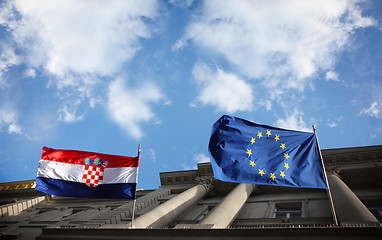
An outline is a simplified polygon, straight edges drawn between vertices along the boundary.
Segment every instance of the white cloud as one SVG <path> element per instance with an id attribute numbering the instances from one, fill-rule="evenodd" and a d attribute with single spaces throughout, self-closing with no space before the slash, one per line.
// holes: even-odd
<path id="1" fill-rule="evenodd" d="M 198 108 L 197 104 L 193 103 L 190 103 L 189 106 L 191 108 Z"/>
<path id="2" fill-rule="evenodd" d="M 172 101 L 168 99 L 164 102 L 164 105 L 168 106 L 172 105 Z"/>
<path id="3" fill-rule="evenodd" d="M 302 117 L 303 116 L 303 112 L 296 109 L 293 110 L 295 111 L 286 114 L 286 116 L 284 119 L 280 118 L 276 121 L 275 126 L 286 129 L 293 130 L 308 132 L 312 132 L 312 129 L 308 127 Z"/>
<path id="4" fill-rule="evenodd" d="M 172 51 L 175 51 L 183 49 L 187 44 L 187 41 L 185 39 L 181 38 L 182 39 L 179 39 L 175 42 L 171 48 Z"/>
<path id="5" fill-rule="evenodd" d="M 262 101 L 261 99 L 258 103 L 259 104 L 257 105 L 264 106 L 267 111 L 270 111 L 272 108 L 272 101 L 268 100 Z"/>
<path id="6" fill-rule="evenodd" d="M 11 123 L 8 127 L 8 133 L 11 134 L 13 133 L 18 134 L 22 134 L 22 129 L 20 125 L 19 127 L 19 125 L 15 123 Z"/>
<path id="7" fill-rule="evenodd" d="M 89 99 L 89 105 L 91 108 L 95 108 L 95 105 L 101 101 L 101 100 L 98 99 L 94 97 L 93 97 Z"/>
<path id="8" fill-rule="evenodd" d="M 32 68 L 30 68 L 26 70 L 24 74 L 24 76 L 28 78 L 28 77 L 33 78 L 37 77 L 36 76 L 36 71 Z"/>
<path id="9" fill-rule="evenodd" d="M 182 163 L 181 166 L 183 170 L 189 170 L 196 169 L 196 167 L 192 167 L 186 164 Z"/>
<path id="10" fill-rule="evenodd" d="M 127 2 L 115 0 L 108 1 L 92 0 L 58 0 L 54 1 L 44 0 L 14 0 L 1 4 L 0 15 L 0 24 L 7 29 L 9 44 L 0 46 L 0 88 L 4 88 L 8 84 L 2 76 L 12 66 L 24 64 L 26 68 L 25 77 L 36 77 L 36 69 L 45 74 L 49 75 L 48 87 L 57 87 L 62 105 L 58 107 L 59 119 L 66 122 L 71 122 L 83 119 L 85 111 L 77 112 L 85 103 L 86 107 L 94 108 L 103 91 L 96 88 L 105 83 L 100 80 L 113 79 L 121 70 L 123 65 L 134 57 L 137 51 L 141 48 L 140 41 L 145 38 L 150 38 L 155 30 L 155 20 L 159 15 L 159 4 L 157 0 L 140 1 L 140 0 Z M 20 56 L 15 53 L 14 49 L 18 49 Z"/>
<path id="11" fill-rule="evenodd" d="M 210 162 L 210 158 L 204 154 L 202 153 L 198 153 L 200 154 L 196 154 L 193 156 L 193 160 L 197 162 L 197 163 L 201 163 Z"/>
<path id="12" fill-rule="evenodd" d="M 373 102 L 369 108 L 366 108 L 360 111 L 362 112 L 358 113 L 361 115 L 361 114 L 365 114 L 375 118 L 379 119 L 379 115 L 381 111 L 381 107 L 379 106 L 377 102 Z"/>
<path id="13" fill-rule="evenodd" d="M 313 77 L 318 71 L 331 69 L 335 63 L 337 55 L 350 41 L 350 37 L 356 29 L 376 25 L 376 21 L 367 17 L 363 17 L 356 1 L 337 1 L 331 0 L 321 1 L 232 1 L 209 0 L 204 2 L 200 12 L 188 27 L 185 36 L 176 42 L 175 47 L 183 46 L 186 41 L 190 40 L 195 44 L 221 55 L 238 69 L 243 75 L 253 79 L 262 79 L 263 83 L 271 90 L 274 86 L 288 91 L 289 89 L 302 91 L 309 83 L 309 79 Z"/>
<path id="14" fill-rule="evenodd" d="M 18 119 L 16 111 L 13 110 L 8 108 L 4 108 L 0 109 L 0 132 L 4 130 L 3 129 L 5 126 L 8 130 L 9 135 L 10 134 L 14 133 L 18 134 L 22 134 L 22 127 L 17 123 Z"/>
<path id="15" fill-rule="evenodd" d="M 0 46 L 0 56 L 0 89 L 8 88 L 9 84 L 6 80 L 6 79 L 4 75 L 9 69 L 11 67 L 18 64 L 20 62 L 20 58 L 16 55 L 15 51 L 12 47 L 4 45 L 5 46 Z"/>
<path id="16" fill-rule="evenodd" d="M 193 75 L 196 83 L 202 88 L 196 100 L 205 105 L 211 105 L 217 107 L 218 110 L 224 112 L 233 113 L 239 111 L 250 111 L 253 106 L 253 93 L 251 85 L 246 82 L 235 75 L 231 73 L 227 73 L 219 68 L 215 71 L 214 71 L 204 64 L 196 64 L 193 69 Z"/>
<path id="17" fill-rule="evenodd" d="M 150 122 L 156 117 L 149 105 L 150 102 L 157 102 L 164 98 L 164 97 L 160 90 L 152 83 L 142 83 L 139 88 L 133 89 L 126 88 L 124 81 L 121 79 L 117 79 L 111 83 L 109 87 L 107 107 L 113 120 L 129 135 L 137 139 L 141 138 L 144 135 L 138 123 L 145 122 Z"/>
<path id="18" fill-rule="evenodd" d="M 144 22 L 143 18 L 153 19 L 157 16 L 158 6 L 157 1 L 135 1 L 128 4 L 122 1 L 92 1 L 88 0 L 80 1 L 72 0 L 67 1 L 59 0 L 55 1 L 43 0 L 37 1 L 15 0 L 13 6 L 22 18 L 18 19 L 14 13 L 8 10 L 8 15 L 2 17 L 8 20 L 6 24 L 14 36 L 14 40 L 34 57 L 28 59 L 29 63 L 34 66 L 42 65 L 48 71 L 63 78 L 66 74 L 73 72 L 82 74 L 87 73 L 99 74 L 104 76 L 113 74 L 119 70 L 122 64 L 133 57 L 136 51 L 140 48 L 139 39 L 151 37 L 151 31 Z"/>
<path id="19" fill-rule="evenodd" d="M 336 119 L 337 120 L 332 121 L 328 121 L 328 126 L 331 128 L 333 128 L 339 125 L 337 124 L 342 121 L 343 117 L 341 116 Z"/>
<path id="20" fill-rule="evenodd" d="M 176 6 L 183 7 L 189 7 L 196 1 L 194 0 L 169 0 L 170 3 Z"/>
<path id="21" fill-rule="evenodd" d="M 156 154 L 155 150 L 151 148 L 150 150 L 149 148 L 149 154 L 153 162 L 156 162 Z"/>
<path id="22" fill-rule="evenodd" d="M 208 157 L 202 153 L 198 153 L 200 154 L 195 154 L 193 157 L 193 159 L 197 164 L 192 164 L 193 166 L 191 167 L 190 165 L 183 163 L 182 162 L 181 167 L 185 170 L 197 169 L 197 165 L 199 163 L 201 163 L 210 162 L 210 161 L 209 157 Z"/>
<path id="23" fill-rule="evenodd" d="M 325 76 L 326 80 L 331 81 L 329 80 L 335 81 L 339 81 L 339 78 L 337 73 L 333 71 L 328 71 Z"/>
<path id="24" fill-rule="evenodd" d="M 76 108 L 72 108 L 66 105 L 63 106 L 63 107 L 59 109 L 59 120 L 60 120 L 64 122 L 69 123 L 79 121 L 83 119 L 84 117 L 84 113 L 79 115 L 77 115 L 77 110 Z"/>
<path id="25" fill-rule="evenodd" d="M 336 123 L 338 122 L 332 121 L 328 123 L 328 125 L 330 128 L 334 128 L 335 127 L 339 124 Z"/>

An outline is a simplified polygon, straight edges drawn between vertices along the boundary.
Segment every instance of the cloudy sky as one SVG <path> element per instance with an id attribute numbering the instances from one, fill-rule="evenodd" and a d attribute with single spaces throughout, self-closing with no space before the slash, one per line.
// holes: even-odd
<path id="1" fill-rule="evenodd" d="M 159 172 L 176 171 L 196 168 L 197 163 L 209 161 L 207 147 L 212 125 L 222 114 L 229 114 L 261 124 L 312 132 L 312 124 L 316 125 L 320 145 L 324 149 L 376 145 L 382 144 L 382 1 L 323 0 L 265 1 L 216 0 L 200 1 L 187 0 L 157 1 L 32 0 L 2 1 L 0 3 L 0 182 L 35 179 L 42 146 L 136 156 L 138 143 L 142 145 L 138 188 L 151 189 L 159 186 Z"/>

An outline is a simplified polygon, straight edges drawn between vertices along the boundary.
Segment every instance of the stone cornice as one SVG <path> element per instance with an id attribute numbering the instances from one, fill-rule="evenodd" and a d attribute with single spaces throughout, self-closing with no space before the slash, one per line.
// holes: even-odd
<path id="1" fill-rule="evenodd" d="M 9 190 L 26 189 L 34 189 L 36 185 L 35 180 L 29 180 L 25 181 L 9 182 L 4 183 L 0 183 L 0 191 Z"/>
<path id="2" fill-rule="evenodd" d="M 324 161 L 325 167 L 330 170 L 334 168 L 340 169 L 353 168 L 357 168 L 361 166 L 364 168 L 367 167 L 374 167 L 378 164 L 382 163 L 382 146 L 370 146 L 366 147 L 346 148 L 336 149 L 332 149 L 322 150 L 322 153 Z"/>

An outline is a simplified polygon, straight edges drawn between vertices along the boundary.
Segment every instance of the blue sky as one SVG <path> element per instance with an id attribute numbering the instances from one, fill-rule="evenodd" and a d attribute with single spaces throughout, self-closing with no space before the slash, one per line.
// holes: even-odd
<path id="1" fill-rule="evenodd" d="M 315 124 L 322 149 L 378 145 L 382 143 L 382 1 L 224 1 L 220 0 L 198 1 L 104 1 L 16 0 L 0 2 L 0 182 L 35 179 L 42 146 L 64 149 L 73 149 L 131 156 L 136 155 L 138 143 L 142 145 L 138 188 L 151 189 L 160 186 L 159 172 L 195 169 L 198 162 L 209 161 L 207 148 L 212 124 L 225 113 L 258 123 L 303 131 L 312 131 L 311 125 Z"/>

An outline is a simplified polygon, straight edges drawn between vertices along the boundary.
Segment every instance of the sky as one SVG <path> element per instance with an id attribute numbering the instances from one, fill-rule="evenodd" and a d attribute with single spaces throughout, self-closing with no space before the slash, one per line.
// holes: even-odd
<path id="1" fill-rule="evenodd" d="M 42 148 L 71 149 L 136 157 L 139 143 L 142 147 L 137 188 L 154 189 L 160 185 L 159 173 L 195 169 L 199 162 L 209 162 L 208 145 L 212 126 L 224 113 L 262 124 L 288 129 L 312 132 L 312 123 L 316 128 L 321 149 L 382 145 L 382 1 L 319 0 L 269 1 L 215 0 L 202 1 L 186 0 L 157 1 L 37 0 L 1 0 L 0 5 L 0 183 L 35 179 Z"/>

